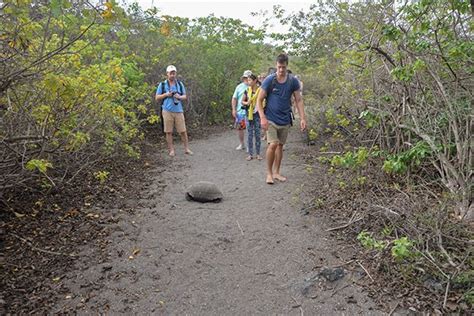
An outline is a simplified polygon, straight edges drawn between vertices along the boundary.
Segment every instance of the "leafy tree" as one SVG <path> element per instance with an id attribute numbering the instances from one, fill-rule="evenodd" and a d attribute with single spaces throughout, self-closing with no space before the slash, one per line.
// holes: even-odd
<path id="1" fill-rule="evenodd" d="M 283 17 L 281 21 L 290 25 L 290 32 L 283 38 L 294 54 L 300 55 L 310 65 L 306 71 L 309 77 L 305 89 L 313 92 L 307 103 L 311 107 L 334 114 L 326 117 L 327 124 L 332 124 L 327 118 L 341 116 L 336 125 L 338 129 L 356 136 L 358 140 L 375 139 L 381 149 L 389 154 L 386 164 L 386 170 L 396 166 L 400 171 L 409 172 L 416 166 L 433 166 L 441 183 L 454 197 L 457 202 L 456 212 L 460 218 L 474 219 L 474 210 L 472 200 L 472 139 L 473 62 L 474 50 L 473 41 L 472 7 L 468 0 L 452 0 L 448 1 L 424 0 L 413 2 L 405 1 L 349 2 L 320 1 L 308 11 Z M 351 128 L 340 123 L 343 116 L 352 122 Z M 423 142 L 423 147 L 416 147 Z"/>
<path id="2" fill-rule="evenodd" d="M 0 61 L 0 111 L 2 119 L 0 123 L 0 191 L 25 187 L 42 190 L 63 185 L 84 174 L 100 174 L 101 181 L 105 181 L 104 174 L 95 167 L 109 158 L 126 155 L 131 158 L 139 157 L 141 140 L 149 124 L 156 124 L 159 120 L 152 102 L 157 83 L 163 80 L 165 65 L 176 64 L 188 90 L 189 100 L 186 107 L 188 118 L 195 126 L 229 121 L 231 95 L 241 73 L 246 69 L 261 65 L 271 51 L 266 50 L 263 43 L 264 33 L 236 20 L 212 16 L 192 20 L 184 18 L 160 15 L 157 9 L 142 10 L 136 3 L 124 8 L 112 0 L 96 6 L 88 2 L 59 0 L 49 2 L 23 0 L 2 2 L 0 43 L 3 52 Z"/>

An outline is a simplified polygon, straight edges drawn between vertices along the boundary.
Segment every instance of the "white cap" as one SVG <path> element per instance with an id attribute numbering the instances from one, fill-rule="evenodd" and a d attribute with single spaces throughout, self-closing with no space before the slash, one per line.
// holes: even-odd
<path id="1" fill-rule="evenodd" d="M 173 71 L 177 71 L 176 67 L 173 65 L 169 65 L 168 67 L 167 65 L 166 72 L 169 73 Z"/>
<path id="2" fill-rule="evenodd" d="M 242 76 L 243 77 L 247 78 L 251 76 L 252 74 L 251 70 L 248 70 L 244 71 L 244 72 Z"/>

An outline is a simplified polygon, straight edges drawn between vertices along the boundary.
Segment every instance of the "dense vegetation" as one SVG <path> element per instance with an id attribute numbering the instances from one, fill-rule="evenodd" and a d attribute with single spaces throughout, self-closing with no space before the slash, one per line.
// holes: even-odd
<path id="1" fill-rule="evenodd" d="M 136 159 L 140 154 L 140 142 L 144 137 L 144 128 L 159 121 L 152 103 L 156 83 L 164 79 L 164 70 L 167 64 L 176 64 L 190 96 L 187 106 L 189 120 L 195 124 L 221 123 L 230 117 L 230 96 L 244 69 L 257 67 L 271 53 L 263 44 L 264 33 L 242 24 L 239 20 L 211 17 L 193 20 L 159 15 L 156 9 L 144 11 L 135 4 L 125 10 L 111 1 L 102 6 L 93 7 L 86 1 L 73 2 L 57 0 L 49 2 L 37 1 L 5 1 L 2 9 L 0 98 L 1 126 L 0 190 L 24 188 L 43 190 L 60 187 L 78 177 L 93 173 L 99 181 L 105 181 L 109 172 L 104 164 L 97 168 L 100 162 L 124 153 Z"/>
<path id="2" fill-rule="evenodd" d="M 329 139 L 320 151 L 333 155 L 321 155 L 318 160 L 328 164 L 328 171 L 336 183 L 332 196 L 326 199 L 316 196 L 314 205 L 320 209 L 346 209 L 350 218 L 349 223 L 362 246 L 374 256 L 373 268 L 386 276 L 384 284 L 394 283 L 412 289 L 426 288 L 425 302 L 432 308 L 445 308 L 459 302 L 474 303 L 472 227 L 462 225 L 459 221 L 470 222 L 474 219 L 473 189 L 473 140 L 474 42 L 473 21 L 474 7 L 466 0 L 422 0 L 418 1 L 385 1 L 352 3 L 328 1 L 318 1 L 309 12 L 288 15 L 279 7 L 274 12 L 292 29 L 288 35 L 274 35 L 300 59 L 298 65 L 305 81 L 305 103 L 313 128 L 309 136 L 314 139 Z M 354 200 L 340 202 L 340 195 Z M 462 293 L 449 296 L 452 289 Z M 427 285 L 434 280 L 439 288 Z"/>
<path id="3" fill-rule="evenodd" d="M 351 133 L 361 142 L 371 140 L 371 149 L 377 148 L 385 158 L 383 170 L 394 175 L 413 175 L 420 172 L 427 176 L 436 177 L 457 202 L 455 212 L 462 218 L 474 218 L 472 203 L 472 171 L 473 159 L 471 134 L 473 126 L 472 118 L 474 55 L 471 8 L 468 1 L 445 1 L 423 0 L 412 4 L 408 1 L 382 1 L 372 4 L 357 3 L 350 6 L 342 2 L 336 5 L 331 1 L 314 6 L 310 12 L 288 18 L 291 23 L 293 32 L 286 38 L 294 51 L 303 57 L 305 69 L 313 83 L 311 87 L 314 91 L 308 103 L 314 102 L 326 106 L 328 118 L 341 127 L 347 128 L 353 122 Z"/>
<path id="4" fill-rule="evenodd" d="M 423 207 L 406 214 L 387 209 L 391 217 L 383 221 L 383 231 L 374 226 L 358 232 L 358 241 L 370 251 L 391 258 L 390 264 L 404 284 L 416 287 L 422 281 L 417 275 L 427 276 L 443 285 L 440 308 L 447 308 L 450 287 L 455 287 L 461 295 L 457 301 L 472 305 L 474 298 L 472 275 L 474 267 L 472 233 L 463 225 L 474 219 L 474 207 L 472 202 L 474 54 L 473 7 L 468 0 L 372 1 L 353 2 L 319 1 L 307 12 L 287 15 L 281 7 L 275 7 L 272 16 L 264 15 L 262 19 L 276 18 L 291 28 L 289 34 L 268 34 L 236 20 L 211 16 L 194 20 L 162 15 L 155 9 L 143 10 L 135 4 L 123 9 L 114 0 L 96 7 L 85 1 L 50 1 L 12 0 L 1 3 L 0 58 L 0 205 L 6 210 L 9 204 L 5 201 L 20 191 L 47 192 L 63 187 L 80 177 L 93 176 L 97 182 L 105 182 L 110 171 L 108 163 L 114 157 L 139 158 L 142 141 L 159 121 L 152 98 L 156 84 L 163 79 L 166 64 L 176 64 L 189 93 L 186 109 L 190 125 L 222 124 L 229 120 L 231 94 L 243 70 L 250 69 L 260 72 L 273 65 L 274 53 L 282 50 L 290 52 L 290 68 L 302 75 L 305 86 L 304 98 L 311 128 L 309 136 L 312 140 L 328 139 L 320 151 L 338 154 L 320 157 L 336 180 L 340 190 L 367 190 L 376 181 L 386 181 L 395 192 L 411 193 L 408 200 L 422 191 L 431 198 Z M 273 37 L 275 45 L 265 44 L 269 36 Z M 315 205 L 323 206 L 324 201 L 315 200 Z"/>

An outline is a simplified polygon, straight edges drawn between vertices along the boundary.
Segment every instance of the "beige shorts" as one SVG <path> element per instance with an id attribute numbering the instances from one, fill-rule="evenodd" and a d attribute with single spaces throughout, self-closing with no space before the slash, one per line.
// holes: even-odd
<path id="1" fill-rule="evenodd" d="M 267 133 L 267 142 L 268 144 L 273 143 L 285 144 L 287 139 L 288 134 L 290 125 L 279 126 L 272 122 L 269 122 Z"/>
<path id="2" fill-rule="evenodd" d="M 184 114 L 182 113 L 163 111 L 162 114 L 163 115 L 164 131 L 166 133 L 171 133 L 173 132 L 173 128 L 176 127 L 176 131 L 179 133 L 186 132 L 186 128 Z"/>

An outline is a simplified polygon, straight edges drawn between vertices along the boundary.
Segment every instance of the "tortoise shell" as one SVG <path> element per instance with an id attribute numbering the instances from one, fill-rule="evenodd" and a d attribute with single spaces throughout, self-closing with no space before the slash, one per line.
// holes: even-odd
<path id="1" fill-rule="evenodd" d="M 192 200 L 200 202 L 220 202 L 223 198 L 223 194 L 215 184 L 211 182 L 205 181 L 200 181 L 190 186 L 186 192 L 186 200 Z"/>

